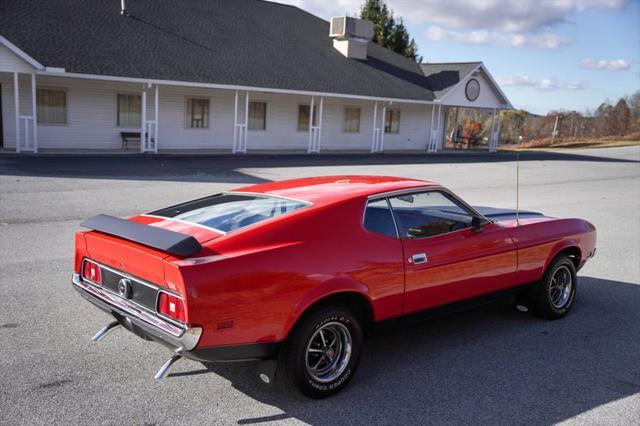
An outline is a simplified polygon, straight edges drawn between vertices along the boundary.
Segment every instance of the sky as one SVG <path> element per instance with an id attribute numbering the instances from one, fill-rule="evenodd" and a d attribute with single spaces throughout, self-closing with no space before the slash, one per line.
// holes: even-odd
<path id="1" fill-rule="evenodd" d="M 640 0 L 386 0 L 388 7 L 393 10 L 396 17 L 401 17 L 417 43 L 424 62 L 457 62 L 482 61 L 515 107 L 541 114 L 560 109 L 580 111 L 593 110 L 606 100 L 615 103 L 619 98 L 640 90 Z M 356 16 L 364 0 L 275 0 L 281 3 L 292 4 L 324 19 L 343 15 Z"/>

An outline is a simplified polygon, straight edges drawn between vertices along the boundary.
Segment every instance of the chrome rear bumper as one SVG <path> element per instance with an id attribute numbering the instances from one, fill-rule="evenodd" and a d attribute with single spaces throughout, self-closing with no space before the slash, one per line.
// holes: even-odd
<path id="1" fill-rule="evenodd" d="M 131 331 L 135 328 L 142 331 L 146 337 L 168 346 L 177 352 L 189 351 L 195 348 L 202 333 L 202 327 L 179 327 L 161 319 L 154 313 L 131 302 L 114 293 L 83 281 L 79 274 L 75 273 L 72 276 L 72 285 L 82 297 L 106 312 L 114 315 L 123 326 Z"/>

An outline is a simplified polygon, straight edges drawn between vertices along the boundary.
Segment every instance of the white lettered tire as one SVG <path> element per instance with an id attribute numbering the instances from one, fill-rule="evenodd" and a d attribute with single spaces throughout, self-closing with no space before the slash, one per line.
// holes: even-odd
<path id="1" fill-rule="evenodd" d="M 285 343 L 281 355 L 281 364 L 288 382 L 309 398 L 324 398 L 332 395 L 343 389 L 355 374 L 359 361 L 363 340 L 363 334 L 361 326 L 356 316 L 344 306 L 327 306 L 305 315 L 296 326 Z"/>

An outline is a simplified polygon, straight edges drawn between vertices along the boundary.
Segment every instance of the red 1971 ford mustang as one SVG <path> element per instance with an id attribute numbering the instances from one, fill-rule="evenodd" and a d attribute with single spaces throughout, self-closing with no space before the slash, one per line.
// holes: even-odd
<path id="1" fill-rule="evenodd" d="M 341 176 L 298 179 L 252 186 L 191 201 L 125 220 L 101 214 L 82 223 L 89 231 L 77 232 L 73 286 L 83 297 L 114 317 L 95 337 L 94 342 L 116 327 L 122 327 L 145 339 L 157 341 L 175 352 L 155 377 L 164 377 L 173 362 L 183 357 L 205 363 L 221 361 L 262 359 L 260 377 L 266 382 L 272 381 L 277 364 L 289 382 L 310 398 L 326 397 L 344 388 L 356 372 L 363 344 L 363 337 L 374 323 L 422 312 L 431 312 L 511 291 L 519 308 L 546 318 L 557 319 L 568 313 L 575 299 L 578 270 L 595 254 L 596 232 L 593 225 L 582 219 L 554 219 L 538 213 L 471 207 L 448 190 L 432 182 L 392 177 Z"/>

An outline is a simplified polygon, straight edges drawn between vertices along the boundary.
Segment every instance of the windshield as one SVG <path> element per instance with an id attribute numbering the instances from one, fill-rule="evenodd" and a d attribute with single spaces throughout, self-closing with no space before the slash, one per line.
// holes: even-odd
<path id="1" fill-rule="evenodd" d="M 227 233 L 259 222 L 297 210 L 310 204 L 302 201 L 266 196 L 235 194 L 218 194 L 208 197 L 188 202 L 150 213 L 150 215 L 166 217 L 197 224 Z"/>

